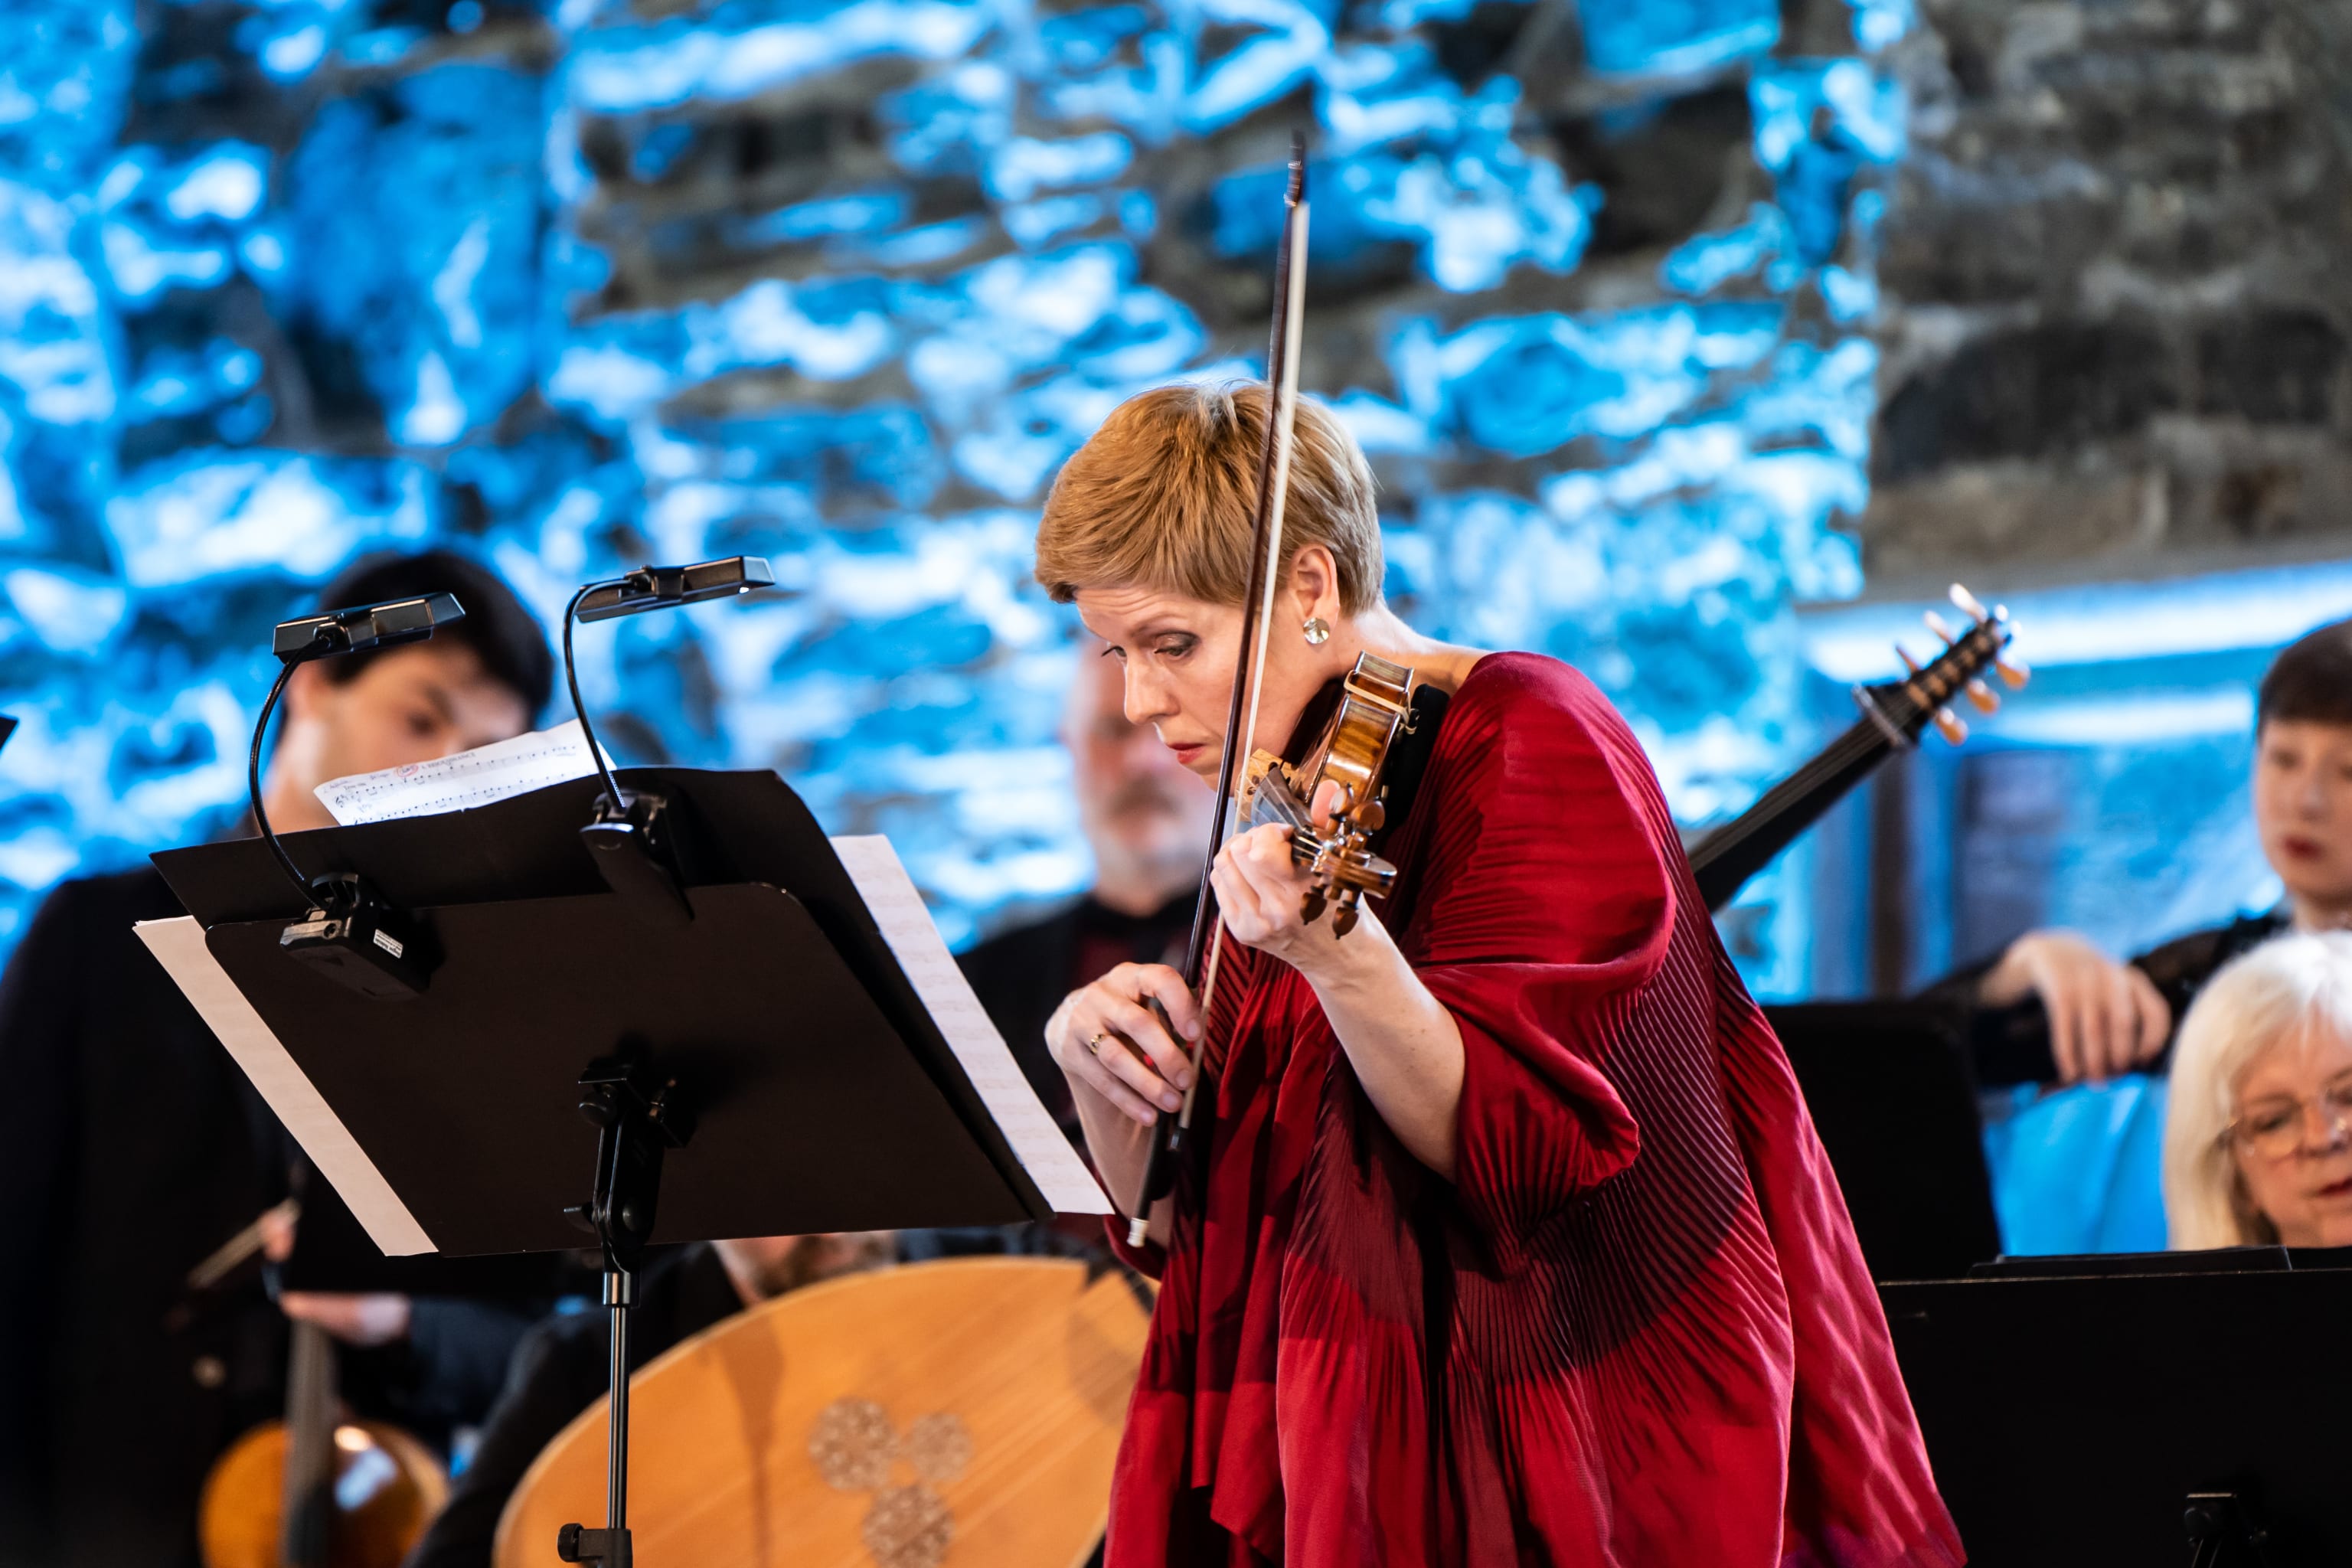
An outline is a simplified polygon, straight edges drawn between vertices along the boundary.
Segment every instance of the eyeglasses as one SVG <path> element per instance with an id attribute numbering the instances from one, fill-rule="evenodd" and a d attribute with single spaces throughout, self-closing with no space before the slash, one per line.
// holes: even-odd
<path id="1" fill-rule="evenodd" d="M 2324 1087 L 2316 1097 L 2269 1098 L 2241 1113 L 2222 1130 L 2222 1142 L 2237 1142 L 2266 1159 L 2283 1159 L 2299 1152 L 2305 1147 L 2306 1108 L 2315 1104 L 2323 1110 L 2326 1145 L 2344 1136 L 2352 1126 L 2352 1073 L 2345 1074 Z"/>

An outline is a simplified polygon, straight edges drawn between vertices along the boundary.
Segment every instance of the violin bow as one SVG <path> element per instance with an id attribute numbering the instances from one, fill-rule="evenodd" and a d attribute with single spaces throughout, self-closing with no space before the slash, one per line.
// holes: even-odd
<path id="1" fill-rule="evenodd" d="M 1267 375 L 1269 404 L 1260 463 L 1244 621 L 1213 804 L 1213 817 L 1182 970 L 1185 984 L 1198 994 L 1202 1033 L 1187 1053 L 1192 1070 L 1180 1110 L 1159 1114 L 1128 1239 L 1139 1247 L 1147 1240 L 1151 1207 L 1172 1190 L 1176 1164 L 1186 1154 L 1207 1039 L 1207 1020 L 1215 988 L 1223 931 L 1209 878 L 1217 856 L 1239 818 L 1234 790 L 1241 769 L 1254 751 L 1269 628 L 1276 599 L 1297 401 L 1297 369 L 1303 321 L 1308 211 L 1304 134 L 1294 132 L 1285 198 L 1286 220 L 1277 247 Z"/>

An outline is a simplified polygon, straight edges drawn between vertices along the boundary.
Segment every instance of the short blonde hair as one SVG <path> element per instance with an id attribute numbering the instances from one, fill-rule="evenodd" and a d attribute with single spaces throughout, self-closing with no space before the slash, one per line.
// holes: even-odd
<path id="1" fill-rule="evenodd" d="M 1214 604 L 1240 605 L 1246 597 L 1251 537 L 1269 396 L 1260 382 L 1218 386 L 1179 384 L 1141 394 L 1120 405 L 1064 468 L 1046 500 L 1037 539 L 1035 575 L 1055 601 L 1068 603 L 1081 588 L 1141 585 Z M 1334 557 L 1343 613 L 1355 616 L 1380 604 L 1384 570 L 1372 474 L 1356 441 L 1330 412 L 1303 396 L 1298 402 L 1285 511 L 1283 570 L 1309 544 L 1322 544 Z"/>
<path id="2" fill-rule="evenodd" d="M 2311 1026 L 2329 1028 L 2352 1040 L 2352 932 L 2294 933 L 2272 940 L 2224 967 L 2200 992 L 2180 1026 L 2171 1066 L 2163 1151 L 2163 1188 L 2172 1247 L 2189 1249 L 2276 1243 L 2277 1232 L 2267 1217 L 2253 1210 L 2225 1139 L 2240 1081 L 2261 1056 Z"/>

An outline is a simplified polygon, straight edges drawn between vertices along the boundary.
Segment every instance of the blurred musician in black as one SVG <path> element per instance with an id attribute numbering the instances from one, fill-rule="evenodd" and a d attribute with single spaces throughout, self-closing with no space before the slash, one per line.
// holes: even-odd
<path id="1" fill-rule="evenodd" d="M 1210 787 L 1179 763 L 1149 726 L 1130 723 L 1125 715 L 1121 668 L 1089 638 L 1081 648 L 1062 724 L 1082 826 L 1096 861 L 1095 881 L 1085 897 L 1044 920 L 1003 932 L 970 950 L 961 959 L 967 976 L 1037 1092 L 1067 1131 L 1076 1132 L 1076 1113 L 1066 1079 L 1045 1052 L 1044 1026 L 1068 993 L 1123 963 L 1179 963 L 1190 927 L 1209 827 Z"/>
<path id="2" fill-rule="evenodd" d="M 1150 728 L 1127 721 L 1120 668 L 1092 646 L 1082 651 L 1062 724 L 1083 829 L 1097 863 L 1093 888 L 1066 909 L 974 946 L 959 962 L 1034 1087 L 1076 1142 L 1078 1131 L 1066 1079 L 1045 1050 L 1044 1024 L 1070 989 L 1129 962 L 1164 962 L 1185 942 L 1208 828 L 1209 786 L 1178 764 Z M 803 1284 L 890 1262 L 995 1251 L 1068 1253 L 1100 1247 L 1101 1222 L 1088 1217 L 1066 1231 L 1058 1225 L 725 1241 L 677 1249 L 648 1267 L 629 1338 L 632 1365 L 641 1365 L 742 1310 Z M 404 1568 L 488 1568 L 499 1517 L 532 1461 L 579 1414 L 606 1394 L 610 1341 L 604 1313 L 556 1317 L 534 1329 L 515 1359 L 507 1387 L 487 1422 L 471 1466 L 455 1481 L 448 1505 L 408 1559 Z"/>
<path id="3" fill-rule="evenodd" d="M 62 883 L 42 904 L 0 980 L 0 1186 L 11 1215 L 0 1290 L 0 1558 L 36 1568 L 174 1568 L 194 1562 L 198 1491 L 215 1458 L 249 1426 L 284 1413 L 287 1323 L 248 1271 L 239 1287 L 192 1300 L 190 1270 L 281 1200 L 299 1178 L 299 1150 L 133 932 L 134 922 L 182 914 L 158 873 L 144 868 Z M 283 831 L 332 826 L 314 787 L 337 777 L 446 755 L 526 732 L 551 693 L 552 659 L 541 628 L 501 580 L 462 555 L 433 552 L 361 561 L 323 591 L 321 609 L 449 591 L 464 605 L 466 619 L 432 641 L 302 666 L 288 686 L 282 731 L 264 784 L 272 825 Z M 344 1359 L 347 1371 L 432 1403 L 447 1394 L 449 1420 L 488 1405 L 522 1320 L 493 1345 L 472 1342 L 496 1321 L 398 1297 L 289 1297 L 286 1307 L 373 1351 Z M 479 1394 L 428 1388 L 441 1373 L 470 1364 Z"/>
<path id="4" fill-rule="evenodd" d="M 2077 931 L 2039 929 L 2018 938 L 1992 963 L 1956 974 L 1933 989 L 1966 1011 L 1979 1063 L 1992 1079 L 2041 1076 L 2021 1068 L 2046 1052 L 2058 1081 L 2098 1080 L 2154 1066 L 2167 1050 L 2179 1020 L 2207 980 L 2230 961 L 2285 930 L 2323 931 L 2352 927 L 2352 618 L 2314 629 L 2281 653 L 2258 687 L 2252 805 L 2263 851 L 2286 889 L 2274 909 L 2186 935 L 2121 963 Z"/>

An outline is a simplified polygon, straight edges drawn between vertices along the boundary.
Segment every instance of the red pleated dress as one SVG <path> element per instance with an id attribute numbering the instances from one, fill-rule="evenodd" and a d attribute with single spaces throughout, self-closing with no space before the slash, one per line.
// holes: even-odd
<path id="1" fill-rule="evenodd" d="M 1653 770 L 1626 724 L 1588 680 L 1554 659 L 1504 653 L 1480 660 L 1447 708 L 1415 798 L 1384 848 L 1402 874 L 1380 914 L 1423 981 L 1458 1019 L 1466 1056 L 1455 1181 L 1447 1184 L 1407 1154 L 1367 1100 L 1308 984 L 1286 964 L 1228 942 L 1210 1027 L 1214 1101 L 1202 1159 L 1180 1173 L 1171 1244 L 1129 1255 L 1162 1284 L 1112 1484 L 1108 1568 L 1470 1568 L 1517 1564 L 1748 1568 L 1958 1564 L 1964 1554 L 1938 1493 L 1841 1195 L 1781 1048 L 1735 973 L 1698 897 Z"/>

